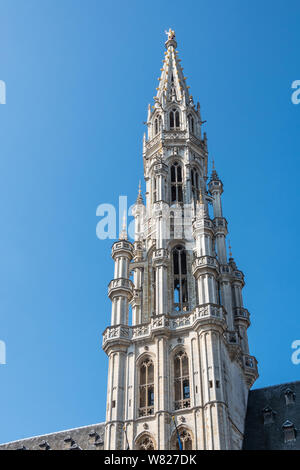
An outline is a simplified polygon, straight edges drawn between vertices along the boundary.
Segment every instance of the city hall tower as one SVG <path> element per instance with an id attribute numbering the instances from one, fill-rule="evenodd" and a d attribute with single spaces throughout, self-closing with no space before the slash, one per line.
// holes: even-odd
<path id="1" fill-rule="evenodd" d="M 148 106 L 147 131 L 143 140 L 144 175 L 146 190 L 144 199 L 140 189 L 133 211 L 135 222 L 135 234 L 132 242 L 128 239 L 125 226 L 112 247 L 112 257 L 114 261 L 114 276 L 109 285 L 109 296 L 112 303 L 111 320 L 103 335 L 103 347 L 109 359 L 106 415 L 104 448 L 108 450 L 120 449 L 167 450 L 179 448 L 178 432 L 183 449 L 213 450 L 242 449 L 249 388 L 258 376 L 256 359 L 249 352 L 247 330 L 250 324 L 248 311 L 243 304 L 244 276 L 227 249 L 227 222 L 222 209 L 223 184 L 214 168 L 208 177 L 208 150 L 199 103 L 195 104 L 189 90 L 178 53 L 174 30 L 169 30 L 160 78 L 153 106 Z"/>

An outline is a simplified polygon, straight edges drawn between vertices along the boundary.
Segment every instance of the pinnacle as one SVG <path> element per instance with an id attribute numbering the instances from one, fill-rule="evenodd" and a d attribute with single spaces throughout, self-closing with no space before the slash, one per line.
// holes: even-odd
<path id="1" fill-rule="evenodd" d="M 122 231 L 121 231 L 119 236 L 119 240 L 127 240 L 127 236 L 126 221 L 126 214 L 124 211 L 123 220 L 123 224 Z"/>
<path id="2" fill-rule="evenodd" d="M 212 171 L 211 178 L 211 180 L 219 180 L 219 178 L 217 173 L 215 169 Z"/>
<path id="3" fill-rule="evenodd" d="M 143 198 L 141 192 L 141 181 L 139 181 L 138 195 L 137 198 L 136 203 L 139 204 L 143 204 L 144 202 L 143 203 Z"/>
<path id="4" fill-rule="evenodd" d="M 199 200 L 197 200 L 196 205 L 196 218 L 200 218 L 200 219 L 209 217 L 208 216 L 208 213 L 207 206 L 205 198 L 205 193 L 204 195 L 201 189 L 199 196 Z"/>
<path id="5" fill-rule="evenodd" d="M 214 181 L 219 181 L 219 178 L 215 168 L 215 163 L 213 158 L 212 163 L 213 164 L 212 169 L 211 180 Z"/>

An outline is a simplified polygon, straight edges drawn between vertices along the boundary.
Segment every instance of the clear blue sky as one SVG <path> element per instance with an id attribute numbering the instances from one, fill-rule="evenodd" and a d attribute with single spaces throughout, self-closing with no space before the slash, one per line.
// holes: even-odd
<path id="1" fill-rule="evenodd" d="M 110 320 L 110 303 L 107 297 L 107 285 L 113 274 L 113 263 L 110 257 L 111 240 L 101 241 L 96 238 L 96 208 L 102 202 L 117 204 L 119 194 L 128 195 L 130 203 L 135 201 L 138 181 L 142 176 L 142 137 L 148 102 L 152 102 L 163 57 L 166 28 L 176 29 L 178 48 L 193 96 L 200 101 L 208 135 L 209 150 L 224 184 L 224 213 L 228 221 L 234 257 L 246 276 L 245 303 L 253 317 L 249 333 L 251 351 L 258 357 L 260 376 L 257 387 L 299 379 L 300 367 L 291 363 L 291 342 L 300 338 L 298 297 L 299 287 L 299 140 L 300 106 L 291 104 L 291 83 L 300 78 L 299 57 L 299 1 L 200 0 L 105 1 L 97 0 L 0 0 L 0 78 L 7 84 L 7 105 L 0 105 L 0 202 L 1 226 L 0 263 L 0 338 L 7 343 L 7 366 L 0 365 L 0 442 L 103 421 L 105 415 L 107 359 L 101 348 L 101 335 Z"/>

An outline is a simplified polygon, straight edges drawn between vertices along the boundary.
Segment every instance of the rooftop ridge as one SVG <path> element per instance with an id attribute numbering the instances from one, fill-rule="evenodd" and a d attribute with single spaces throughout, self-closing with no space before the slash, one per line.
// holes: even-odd
<path id="1" fill-rule="evenodd" d="M 281 383 L 273 385 L 263 387 L 255 388 L 250 390 L 249 393 L 252 392 L 266 389 L 285 386 L 293 384 L 300 384 L 300 380 L 296 380 L 294 381 Z"/>
<path id="2" fill-rule="evenodd" d="M 94 426 L 105 425 L 105 422 L 100 422 L 102 423 L 98 423 L 89 425 L 87 425 L 66 429 L 64 430 L 37 435 L 25 438 L 22 438 L 11 441 L 0 443 L 0 447 L 5 445 L 12 444 L 19 442 L 23 442 L 28 441 L 34 439 L 42 438 L 56 434 L 60 434 L 86 428 L 90 428 Z"/>

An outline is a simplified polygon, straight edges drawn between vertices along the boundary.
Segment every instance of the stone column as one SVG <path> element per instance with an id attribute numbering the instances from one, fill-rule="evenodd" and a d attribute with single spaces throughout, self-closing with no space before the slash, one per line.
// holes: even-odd
<path id="1" fill-rule="evenodd" d="M 222 330 L 213 325 L 211 325 L 199 330 L 199 340 L 200 352 L 202 360 L 202 379 L 203 403 L 205 426 L 205 434 L 206 450 L 225 450 L 229 449 L 228 421 L 224 392 L 224 383 L 222 373 Z"/>
<path id="2" fill-rule="evenodd" d="M 131 300 L 133 291 L 133 285 L 129 278 L 129 264 L 133 256 L 133 246 L 128 240 L 119 240 L 113 244 L 112 251 L 112 256 L 115 262 L 114 278 L 109 285 L 109 296 L 112 302 L 112 306 L 111 325 L 117 325 L 121 324 L 126 325 L 128 324 L 128 302 Z"/>
<path id="3" fill-rule="evenodd" d="M 157 395 L 156 400 L 157 423 L 158 435 L 158 446 L 159 450 L 168 450 L 169 442 L 170 438 L 169 433 L 169 425 L 170 417 L 168 412 L 169 410 L 169 399 L 170 395 L 169 386 L 169 364 L 168 343 L 167 336 L 160 335 L 156 337 L 157 365 L 156 381 L 157 385 L 156 390 Z"/>

